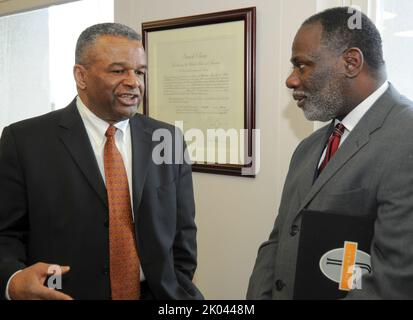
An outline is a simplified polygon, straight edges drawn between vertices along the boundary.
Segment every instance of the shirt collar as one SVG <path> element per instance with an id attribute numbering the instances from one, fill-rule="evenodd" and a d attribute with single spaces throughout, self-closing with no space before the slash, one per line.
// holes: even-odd
<path id="1" fill-rule="evenodd" d="M 77 96 L 76 103 L 81 117 L 84 122 L 86 127 L 91 134 L 92 138 L 97 145 L 103 144 L 106 139 L 105 134 L 110 124 L 103 120 L 93 113 L 82 101 L 79 96 Z M 127 131 L 129 127 L 129 119 L 121 121 L 113 125 L 118 129 L 116 134 L 120 134 L 122 141 L 125 141 Z"/>
<path id="2" fill-rule="evenodd" d="M 347 115 L 341 122 L 350 133 L 366 113 L 374 104 L 385 92 L 389 86 L 388 81 L 385 81 L 385 83 L 362 102 Z M 334 124 L 337 125 L 340 121 L 336 119 Z"/>

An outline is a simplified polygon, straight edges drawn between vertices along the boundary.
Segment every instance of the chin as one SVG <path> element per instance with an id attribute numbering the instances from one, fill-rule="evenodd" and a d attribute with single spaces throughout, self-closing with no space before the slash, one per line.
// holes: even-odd
<path id="1" fill-rule="evenodd" d="M 138 112 L 138 107 L 136 106 L 132 106 L 134 107 L 120 107 L 123 108 L 114 114 L 114 118 L 121 119 L 120 121 L 125 120 L 131 118 Z"/>
<path id="2" fill-rule="evenodd" d="M 138 112 L 134 112 L 134 113 L 119 115 L 117 118 L 117 120 L 118 122 L 123 121 L 129 119 L 130 119 Z"/>
<path id="3" fill-rule="evenodd" d="M 309 112 L 304 112 L 304 114 L 307 120 L 312 121 L 326 122 L 331 121 L 334 117 L 331 116 L 321 115 L 317 113 Z"/>

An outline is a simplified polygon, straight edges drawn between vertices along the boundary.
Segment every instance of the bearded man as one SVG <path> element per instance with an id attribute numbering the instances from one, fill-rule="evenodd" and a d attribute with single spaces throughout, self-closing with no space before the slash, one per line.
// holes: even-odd
<path id="1" fill-rule="evenodd" d="M 293 155 L 284 188 L 278 215 L 268 241 L 261 244 L 250 281 L 247 295 L 247 299 L 295 299 L 295 289 L 299 284 L 296 276 L 297 262 L 309 253 L 300 251 L 300 238 L 304 231 L 302 227 L 303 216 L 310 211 L 325 213 L 326 217 L 343 216 L 353 220 L 362 217 L 373 219 L 370 251 L 372 272 L 362 276 L 361 290 L 351 290 L 345 298 L 354 299 L 413 299 L 413 140 L 408 133 L 413 126 L 413 103 L 400 95 L 387 79 L 380 34 L 372 22 L 362 12 L 357 12 L 361 18 L 361 29 L 351 28 L 349 22 L 354 13 L 350 8 L 342 7 L 327 10 L 311 17 L 303 23 L 296 36 L 292 48 L 292 58 L 293 70 L 286 82 L 287 87 L 293 90 L 293 96 L 309 121 L 331 121 L 330 125 L 320 129 L 300 143 Z M 313 286 L 314 292 L 321 289 Z"/>

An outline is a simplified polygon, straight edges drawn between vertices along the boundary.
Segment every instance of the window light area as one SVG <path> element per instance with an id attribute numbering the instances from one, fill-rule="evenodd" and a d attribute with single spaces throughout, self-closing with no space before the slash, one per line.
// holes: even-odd
<path id="1" fill-rule="evenodd" d="M 413 89 L 411 85 L 413 82 L 413 67 L 410 61 L 410 57 L 413 50 L 413 21 L 411 17 L 413 10 L 413 1 L 409 0 L 373 0 L 377 1 L 376 20 L 377 25 L 382 34 L 385 60 L 386 60 L 389 79 L 402 94 L 413 100 Z"/>
<path id="2" fill-rule="evenodd" d="M 73 76 L 74 55 L 77 38 L 84 29 L 96 23 L 114 21 L 114 0 L 83 0 L 54 6 L 44 9 L 0 17 L 0 94 L 2 98 L 0 104 L 0 134 L 5 126 L 17 121 L 43 114 L 56 109 L 62 108 L 69 104 L 76 94 L 76 88 Z"/>
<path id="3" fill-rule="evenodd" d="M 77 93 L 73 76 L 73 66 L 75 62 L 75 51 L 76 41 L 81 32 L 88 27 L 97 23 L 114 21 L 114 5 L 113 0 L 82 0 L 84 1 L 75 2 L 62 5 L 54 6 L 49 9 L 49 25 L 50 81 L 50 90 L 51 104 L 53 109 L 63 108 L 74 98 Z"/>

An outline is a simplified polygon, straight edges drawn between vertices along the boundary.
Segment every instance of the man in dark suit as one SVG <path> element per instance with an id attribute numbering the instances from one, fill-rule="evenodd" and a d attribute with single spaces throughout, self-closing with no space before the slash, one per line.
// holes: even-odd
<path id="1" fill-rule="evenodd" d="M 358 28 L 349 28 L 354 22 L 354 12 L 348 8 L 333 8 L 309 18 L 300 28 L 293 43 L 291 61 L 294 67 L 285 84 L 294 91 L 293 95 L 308 120 L 328 121 L 333 120 L 330 126 L 322 128 L 300 143 L 293 155 L 284 188 L 278 215 L 268 241 L 261 245 L 250 280 L 247 295 L 248 299 L 293 299 L 294 293 L 297 259 L 303 209 L 347 216 L 369 217 L 374 219 L 374 235 L 371 241 L 371 257 L 372 273 L 361 278 L 361 290 L 353 290 L 346 297 L 355 299 L 402 298 L 413 298 L 413 142 L 410 133 L 413 124 L 413 103 L 400 95 L 387 81 L 380 34 L 374 25 L 366 16 L 359 14 Z"/>
<path id="2" fill-rule="evenodd" d="M 0 141 L 0 298 L 23 299 L 202 299 L 202 295 L 192 282 L 196 266 L 196 230 L 191 167 L 184 161 L 183 135 L 175 134 L 175 127 L 138 114 L 137 109 L 144 95 L 144 79 L 147 63 L 140 36 L 130 28 L 119 24 L 107 23 L 93 26 L 85 30 L 78 39 L 74 72 L 79 96 L 66 108 L 35 118 L 19 122 L 5 128 Z M 159 129 L 171 134 L 175 158 L 172 164 L 154 161 L 156 143 L 152 141 L 152 134 Z M 62 272 L 61 291 L 46 288 L 52 276 L 56 281 Z"/>

